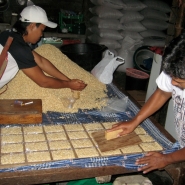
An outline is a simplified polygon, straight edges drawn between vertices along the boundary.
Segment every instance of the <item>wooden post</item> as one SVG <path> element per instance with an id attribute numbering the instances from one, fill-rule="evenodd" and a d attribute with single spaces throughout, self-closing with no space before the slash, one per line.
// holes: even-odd
<path id="1" fill-rule="evenodd" d="M 182 4 L 179 8 L 179 11 L 177 16 L 175 30 L 176 28 L 175 37 L 176 37 L 181 34 L 184 24 L 185 18 L 184 19 L 185 14 L 184 16 L 185 10 L 185 4 L 184 0 L 183 0 Z"/>
<path id="2" fill-rule="evenodd" d="M 171 8 L 171 11 L 169 21 L 169 25 L 167 31 L 167 35 L 168 35 L 166 39 L 166 44 L 167 44 L 174 38 L 181 34 L 182 30 L 184 26 L 185 18 L 184 19 L 185 13 L 185 0 L 182 0 L 182 3 L 180 7 L 179 8 L 179 4 L 177 0 L 173 0 Z"/>

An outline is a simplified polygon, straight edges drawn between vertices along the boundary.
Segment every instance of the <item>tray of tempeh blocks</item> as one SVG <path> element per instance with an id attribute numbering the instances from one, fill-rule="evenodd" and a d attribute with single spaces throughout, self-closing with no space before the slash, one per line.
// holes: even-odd
<path id="1" fill-rule="evenodd" d="M 130 154 L 141 153 L 151 151 L 162 151 L 163 149 L 161 145 L 156 141 L 140 126 L 135 129 L 135 133 L 139 136 L 142 142 L 136 145 L 132 145 L 105 152 L 101 152 L 96 142 L 92 137 L 92 133 L 105 130 L 111 128 L 115 122 L 106 122 L 102 123 L 95 123 L 73 124 L 63 124 L 47 125 L 41 124 L 33 125 L 5 126 L 0 128 L 1 147 L 0 152 L 0 168 L 2 169 L 6 167 L 30 165 L 33 164 L 37 164 L 45 162 L 51 162 L 61 160 L 72 159 L 85 158 L 96 157 L 113 156 Z"/>

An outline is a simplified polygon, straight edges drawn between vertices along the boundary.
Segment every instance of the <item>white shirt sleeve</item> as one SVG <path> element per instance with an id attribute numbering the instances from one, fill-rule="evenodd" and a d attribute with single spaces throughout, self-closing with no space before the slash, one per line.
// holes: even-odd
<path id="1" fill-rule="evenodd" d="M 161 73 L 156 80 L 156 81 L 158 88 L 166 92 L 172 92 L 173 91 L 173 87 L 171 83 L 171 79 L 172 80 L 170 76 L 166 74 L 162 71 Z"/>

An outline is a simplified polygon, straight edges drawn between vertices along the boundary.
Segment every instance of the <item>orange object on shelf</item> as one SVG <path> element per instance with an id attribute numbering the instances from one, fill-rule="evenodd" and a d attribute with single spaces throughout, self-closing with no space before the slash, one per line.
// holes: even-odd
<path id="1" fill-rule="evenodd" d="M 72 44 L 80 43 L 82 42 L 78 39 L 64 39 L 63 41 L 63 45 Z"/>

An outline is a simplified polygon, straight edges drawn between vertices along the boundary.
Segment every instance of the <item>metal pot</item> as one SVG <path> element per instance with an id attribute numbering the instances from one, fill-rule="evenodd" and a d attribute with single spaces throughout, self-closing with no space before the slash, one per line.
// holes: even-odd
<path id="1" fill-rule="evenodd" d="M 91 71 L 94 67 L 95 65 L 101 61 L 102 57 L 102 53 L 107 49 L 108 49 L 106 46 L 97 44 L 87 43 L 84 43 L 80 44 L 70 44 L 61 46 L 60 50 L 66 55 L 74 62 L 78 64 L 81 67 L 88 71 Z"/>
<path id="2" fill-rule="evenodd" d="M 133 58 L 134 64 L 136 68 L 143 71 L 147 73 L 150 73 L 152 65 L 154 53 L 155 52 L 151 51 L 150 46 L 143 46 L 139 48 L 135 51 Z"/>

